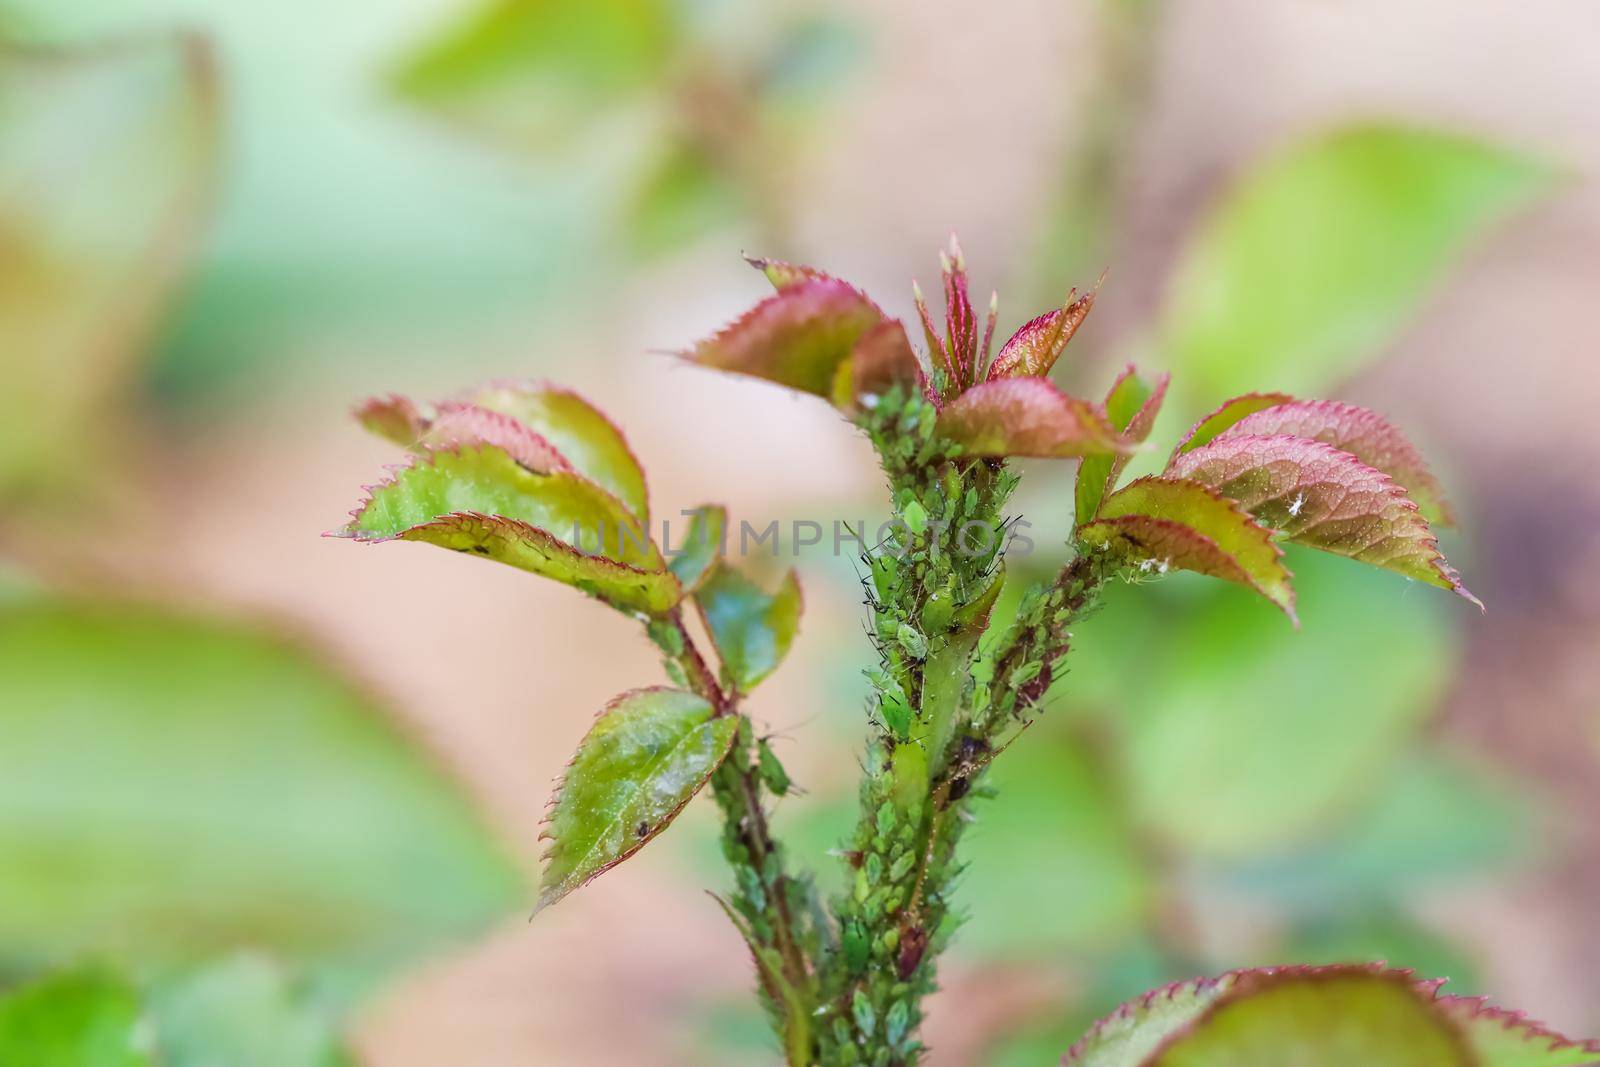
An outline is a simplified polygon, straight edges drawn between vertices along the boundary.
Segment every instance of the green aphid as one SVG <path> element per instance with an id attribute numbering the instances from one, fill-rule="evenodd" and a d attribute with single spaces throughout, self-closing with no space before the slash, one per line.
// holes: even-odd
<path id="1" fill-rule="evenodd" d="M 792 780 L 766 740 L 762 738 L 757 747 L 757 765 L 759 776 L 770 792 L 776 797 L 786 796 L 792 786 Z"/>
<path id="2" fill-rule="evenodd" d="M 897 628 L 896 637 L 901 647 L 913 658 L 919 660 L 926 658 L 928 650 L 928 644 L 925 636 L 909 623 L 901 622 Z"/>
<path id="3" fill-rule="evenodd" d="M 921 620 L 924 630 L 931 634 L 942 634 L 947 630 L 954 613 L 953 597 L 947 592 L 939 592 L 931 595 L 925 604 L 921 614 Z"/>
<path id="4" fill-rule="evenodd" d="M 921 535 L 927 529 L 928 517 L 927 511 L 919 501 L 913 499 L 906 503 L 902 510 L 902 517 L 906 526 L 913 535 Z"/>

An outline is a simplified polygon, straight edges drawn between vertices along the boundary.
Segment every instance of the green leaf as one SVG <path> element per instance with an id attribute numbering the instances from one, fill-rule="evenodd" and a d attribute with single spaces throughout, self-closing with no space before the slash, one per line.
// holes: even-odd
<path id="1" fill-rule="evenodd" d="M 120 979 L 100 970 L 80 970 L 43 979 L 0 995 L 0 1063 L 17 1067 L 154 1067 L 148 1027 L 144 1025 L 138 992 Z"/>
<path id="2" fill-rule="evenodd" d="M 0 965 L 13 972 L 70 960 L 86 952 L 149 964 L 181 964 L 244 945 L 267 948 L 326 977 L 359 983 L 478 934 L 516 908 L 525 890 L 518 869 L 462 789 L 368 697 L 297 646 L 252 628 L 208 622 L 152 607 L 23 601 L 0 605 L 0 891 Z"/>
<path id="3" fill-rule="evenodd" d="M 694 694 L 659 686 L 627 692 L 604 708 L 582 742 L 557 791 L 543 836 L 549 839 L 537 910 L 542 910 L 626 859 L 659 834 L 702 787 L 729 752 L 738 728 L 737 716 L 716 716 L 712 705 Z"/>
<path id="4" fill-rule="evenodd" d="M 657 614 L 671 607 L 680 597 L 677 580 L 642 527 L 616 498 L 582 476 L 564 471 L 543 475 L 521 466 L 502 449 L 486 445 L 441 450 L 421 456 L 376 488 L 339 535 L 365 542 L 418 541 L 494 559 L 563 582 L 622 607 Z"/>
<path id="5" fill-rule="evenodd" d="M 1210 413 L 1200 418 L 1180 441 L 1174 452 L 1174 456 L 1205 445 L 1252 413 L 1294 401 L 1293 397 L 1283 393 L 1249 393 L 1230 399 Z"/>
<path id="6" fill-rule="evenodd" d="M 476 129 L 534 147 L 576 133 L 602 109 L 619 103 L 661 78 L 679 38 L 672 10 L 664 0 L 489 0 L 474 13 L 408 58 L 396 76 L 396 88 L 409 99 L 464 121 Z"/>
<path id="7" fill-rule="evenodd" d="M 1295 620 L 1294 597 L 1290 574 L 1269 530 L 1259 525 L 1234 502 L 1200 483 L 1177 479 L 1150 477 L 1139 479 L 1106 498 L 1099 508 L 1100 518 L 1078 529 L 1078 538 L 1089 545 L 1109 548 L 1128 559 L 1164 569 L 1172 567 L 1218 577 L 1256 590 Z"/>
<path id="8" fill-rule="evenodd" d="M 1162 375 L 1153 386 L 1140 376 L 1130 363 L 1114 382 L 1106 397 L 1105 406 L 1109 423 L 1131 443 L 1143 443 L 1148 437 L 1163 403 L 1171 375 Z M 1075 520 L 1080 525 L 1095 518 L 1104 495 L 1113 490 L 1130 457 L 1124 453 L 1113 456 L 1093 456 L 1085 458 L 1080 465 L 1076 481 Z"/>
<path id="9" fill-rule="evenodd" d="M 1475 238 L 1549 190 L 1552 170 L 1516 153 L 1451 134 L 1386 125 L 1360 125 L 1334 129 L 1292 146 L 1245 175 L 1199 227 L 1181 261 L 1160 330 L 1185 392 L 1186 410 L 1195 410 L 1195 398 L 1236 393 L 1264 384 L 1293 393 L 1315 394 L 1355 373 L 1380 351 Z"/>
<path id="10" fill-rule="evenodd" d="M 721 560 L 725 547 L 727 512 L 723 505 L 703 505 L 692 512 L 680 551 L 669 559 L 668 566 L 679 582 L 685 594 L 695 592 Z"/>
<path id="11" fill-rule="evenodd" d="M 1477 1067 L 1475 1059 L 1458 1031 L 1434 1008 L 1432 994 L 1401 973 L 1351 967 L 1243 973 L 1195 1019 L 1169 1037 L 1142 1063 L 1145 1067 L 1353 1067 Z"/>
<path id="12" fill-rule="evenodd" d="M 797 390 L 830 399 L 839 365 L 850 357 L 858 341 L 886 317 L 862 292 L 837 279 L 816 275 L 795 276 L 787 265 L 777 264 L 767 267 L 770 279 L 776 270 L 778 290 L 728 326 L 685 353 L 686 358 L 707 367 L 761 378 Z"/>
<path id="13" fill-rule="evenodd" d="M 748 693 L 782 663 L 797 632 L 803 605 L 798 575 L 791 569 L 776 592 L 771 595 L 726 563 L 720 563 L 694 596 L 718 654 L 724 679 L 740 692 Z"/>
<path id="14" fill-rule="evenodd" d="M 311 1002 L 306 990 L 291 985 L 282 969 L 263 956 L 242 955 L 155 983 L 148 995 L 149 1010 L 154 1019 L 163 1067 L 354 1067 L 354 1061 L 343 1048 L 330 1012 Z"/>
<path id="15" fill-rule="evenodd" d="M 1115 1012 L 1096 1022 L 1082 1038 L 1068 1050 L 1061 1062 L 1061 1067 L 1138 1067 L 1173 1034 L 1191 1022 L 1231 987 L 1237 976 L 1229 974 L 1215 979 L 1194 979 L 1157 988 L 1120 1006 Z"/>
<path id="16" fill-rule="evenodd" d="M 491 383 L 469 392 L 466 402 L 514 417 L 553 445 L 578 472 L 614 495 L 629 509 L 643 527 L 648 528 L 650 515 L 645 473 L 621 431 L 599 409 L 574 392 L 547 383 L 508 381 Z"/>
<path id="17" fill-rule="evenodd" d="M 5 385 L 0 391 L 0 493 L 61 491 L 63 478 L 92 477 L 94 465 L 116 442 L 118 403 L 194 255 L 208 210 L 219 152 L 217 95 L 210 48 L 197 36 L 156 34 L 79 51 L 0 47 L 0 98 L 5 106 L 0 128 L 0 227 L 5 251 L 0 261 L 0 336 L 5 338 Z"/>
<path id="18" fill-rule="evenodd" d="M 1133 449 L 1090 403 L 1062 392 L 1047 379 L 1024 377 L 987 381 L 965 391 L 939 414 L 938 429 L 942 435 L 961 446 L 966 455 L 993 457 L 1022 456 L 1045 458 L 1066 458 L 1115 454 Z"/>
<path id="19" fill-rule="evenodd" d="M 1518 1012 L 1492 1007 L 1485 999 L 1447 996 L 1438 998 L 1437 1007 L 1463 1031 L 1476 1056 L 1475 1067 L 1589 1067 L 1600 1062 L 1600 1041 L 1580 1041 L 1567 1038 Z"/>
<path id="20" fill-rule="evenodd" d="M 1352 455 L 1318 441 L 1290 436 L 1223 435 L 1203 446 L 1174 456 L 1166 471 L 1171 475 L 1202 482 L 1236 501 L 1258 521 L 1293 541 L 1376 566 L 1452 591 L 1482 608 L 1440 551 L 1426 520 L 1403 487 Z"/>

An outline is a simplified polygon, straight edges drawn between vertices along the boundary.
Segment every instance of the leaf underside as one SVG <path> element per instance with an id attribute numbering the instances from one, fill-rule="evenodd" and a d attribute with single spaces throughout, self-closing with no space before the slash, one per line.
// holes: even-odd
<path id="1" fill-rule="evenodd" d="M 617 698 L 602 711 L 581 744 L 555 794 L 543 837 L 549 839 L 537 910 L 542 910 L 638 851 L 661 832 L 704 784 L 731 748 L 737 728 L 736 716 L 716 716 L 710 703 L 691 693 L 663 687 L 634 690 Z"/>
<path id="2" fill-rule="evenodd" d="M 803 605 L 798 576 L 791 569 L 776 592 L 770 595 L 727 563 L 718 564 L 696 594 L 696 601 L 722 665 L 724 677 L 739 691 L 747 693 L 781 665 L 797 632 Z"/>

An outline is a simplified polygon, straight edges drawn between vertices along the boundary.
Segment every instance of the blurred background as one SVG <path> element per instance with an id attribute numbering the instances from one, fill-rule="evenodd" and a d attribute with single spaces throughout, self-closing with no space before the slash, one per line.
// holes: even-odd
<path id="1" fill-rule="evenodd" d="M 1086 622 L 1047 716 L 996 770 L 1000 794 L 969 836 L 968 921 L 947 964 L 930 1034 L 935 1066 L 1052 1064 L 1088 1021 L 1128 995 L 1172 978 L 1276 962 L 1383 958 L 1526 1007 L 1568 1031 L 1600 1031 L 1600 441 L 1594 300 L 1600 288 L 1600 7 L 1590 3 L 1075 0 L 762 2 L 730 0 L 0 0 L 0 986 L 87 961 L 126 972 L 145 990 L 171 1063 L 239 1066 L 774 1063 L 740 940 L 700 889 L 721 885 L 710 805 L 696 805 L 661 843 L 529 925 L 539 823 L 552 780 L 604 701 L 659 674 L 632 622 L 530 576 L 411 546 L 371 550 L 323 538 L 397 455 L 346 417 L 353 400 L 390 389 L 434 398 L 489 376 L 559 377 L 611 411 L 646 464 L 658 513 L 723 499 L 737 520 L 855 519 L 883 512 L 869 449 L 823 403 L 679 366 L 669 355 L 764 294 L 740 250 L 811 262 L 863 285 L 900 316 L 951 229 L 960 232 L 977 289 L 999 288 L 1004 331 L 1107 273 L 1100 300 L 1057 375 L 1096 396 L 1126 359 L 1176 374 L 1156 438 L 1167 443 L 1221 398 L 1255 388 L 1335 396 L 1377 407 L 1414 433 L 1454 494 L 1460 529 L 1445 544 L 1489 613 L 1341 561 L 1296 556 L 1303 631 L 1245 593 L 1171 577 Z M 867 665 L 854 568 L 823 545 L 799 560 L 807 595 L 801 642 L 753 706 L 805 794 L 782 801 L 776 823 L 823 872 L 851 819 Z M 1071 521 L 1070 470 L 1039 463 L 1018 500 L 1048 568 Z"/>

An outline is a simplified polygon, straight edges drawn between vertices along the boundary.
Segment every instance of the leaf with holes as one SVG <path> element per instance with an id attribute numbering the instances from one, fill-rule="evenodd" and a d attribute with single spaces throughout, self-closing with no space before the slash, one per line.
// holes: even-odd
<path id="1" fill-rule="evenodd" d="M 847 283 L 826 277 L 792 279 L 780 274 L 785 280 L 780 289 L 715 335 L 701 342 L 685 353 L 685 357 L 705 367 L 753 376 L 826 398 L 831 397 L 837 370 L 867 333 L 886 319 L 871 299 Z"/>
<path id="2" fill-rule="evenodd" d="M 803 603 L 797 575 L 791 569 L 776 592 L 768 595 L 761 587 L 724 562 L 720 563 L 694 596 L 719 657 L 724 680 L 741 692 L 748 692 L 782 663 L 798 629 Z"/>
<path id="3" fill-rule="evenodd" d="M 1482 607 L 1441 553 L 1425 519 L 1400 485 L 1350 454 L 1316 441 L 1281 435 L 1222 436 L 1201 447 L 1174 457 L 1167 473 L 1207 484 L 1240 503 L 1255 519 L 1293 541 L 1387 569 L 1454 592 Z"/>
<path id="4" fill-rule="evenodd" d="M 1104 407 L 1109 422 L 1129 443 L 1140 444 L 1148 438 L 1164 400 L 1171 375 L 1164 374 L 1152 384 L 1139 375 L 1135 367 L 1130 363 L 1114 382 L 1107 395 Z M 1113 490 L 1130 457 L 1123 453 L 1113 456 L 1093 456 L 1085 458 L 1080 465 L 1076 481 L 1075 508 L 1076 521 L 1081 524 L 1094 518 L 1105 494 Z"/>
<path id="5" fill-rule="evenodd" d="M 1100 411 L 1088 402 L 1062 392 L 1047 379 L 1013 378 L 982 383 L 964 392 L 941 412 L 938 423 L 940 433 L 963 448 L 966 455 L 993 457 L 1020 456 L 1047 458 L 1066 458 L 1118 454 L 1134 447 L 1123 439 Z"/>
<path id="6" fill-rule="evenodd" d="M 681 596 L 677 581 L 645 531 L 616 498 L 587 479 L 566 470 L 542 475 L 521 466 L 503 449 L 482 445 L 441 450 L 417 458 L 386 483 L 372 488 L 370 497 L 338 535 L 369 543 L 397 540 L 416 541 L 491 558 L 569 584 L 620 606 L 657 613 L 668 609 Z"/>
<path id="7" fill-rule="evenodd" d="M 1333 401 L 1288 401 L 1250 413 L 1214 436 L 1222 438 L 1247 435 L 1286 435 L 1320 441 L 1353 456 L 1387 475 L 1408 492 L 1428 521 L 1450 526 L 1452 519 L 1442 488 L 1418 450 L 1398 427 L 1370 409 Z"/>
<path id="8" fill-rule="evenodd" d="M 631 856 L 660 833 L 707 781 L 732 747 L 738 724 L 737 716 L 716 716 L 711 703 L 689 692 L 662 687 L 635 690 L 618 697 L 603 710 L 583 740 L 556 793 L 543 837 L 549 840 L 537 909 L 541 910 Z"/>
<path id="9" fill-rule="evenodd" d="M 0 998 L 0 1063 L 25 1067 L 153 1067 L 151 1034 L 145 1022 L 139 994 L 131 985 L 104 971 L 82 970 L 48 977 L 9 991 Z"/>
<path id="10" fill-rule="evenodd" d="M 1078 537 L 1087 544 L 1106 547 L 1136 562 L 1193 571 L 1240 584 L 1258 591 L 1295 620 L 1295 600 L 1290 573 L 1270 531 L 1254 521 L 1236 502 L 1199 482 L 1168 478 L 1140 478 L 1105 499 L 1096 520 L 1079 529 Z"/>

